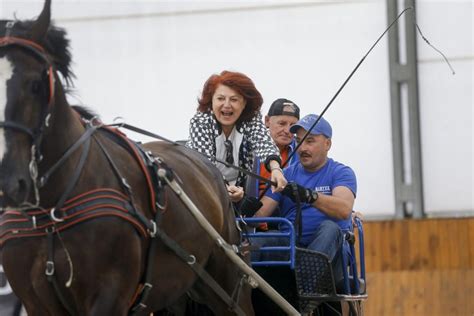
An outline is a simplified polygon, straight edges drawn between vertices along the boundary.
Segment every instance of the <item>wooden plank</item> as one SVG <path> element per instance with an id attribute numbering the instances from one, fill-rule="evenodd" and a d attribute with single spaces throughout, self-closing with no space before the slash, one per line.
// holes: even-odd
<path id="1" fill-rule="evenodd" d="M 404 221 L 400 223 L 400 236 L 397 237 L 400 241 L 400 251 L 399 249 L 400 257 L 400 266 L 399 270 L 406 270 L 410 264 L 410 252 L 412 247 L 411 246 L 410 242 L 409 229 L 408 225 L 405 224 L 406 221 Z"/>
<path id="2" fill-rule="evenodd" d="M 440 219 L 402 220 L 382 222 L 365 222 L 366 241 L 367 281 L 369 298 L 365 305 L 365 315 L 461 315 L 474 316 L 474 218 L 463 218 L 461 219 Z"/>
<path id="3" fill-rule="evenodd" d="M 389 240 L 390 242 L 388 247 L 391 259 L 390 266 L 390 270 L 393 271 L 401 270 L 403 266 L 403 250 L 402 246 L 403 240 L 403 236 L 402 230 L 406 227 L 399 222 L 395 222 L 391 221 L 390 230 Z"/>
<path id="4" fill-rule="evenodd" d="M 469 235 L 467 241 L 468 239 L 468 243 L 466 247 L 466 251 L 470 252 L 469 253 L 470 262 L 469 267 L 470 269 L 474 269 L 474 218 L 470 218 L 467 225 L 468 225 L 468 231 Z"/>
<path id="5" fill-rule="evenodd" d="M 393 270 L 391 267 L 391 262 L 393 257 L 392 254 L 392 250 L 389 245 L 392 239 L 398 237 L 393 233 L 395 225 L 394 226 L 395 221 L 388 221 L 382 223 L 381 229 L 383 233 L 383 238 L 380 239 L 381 243 L 382 243 L 381 248 L 381 256 L 378 258 L 381 262 L 381 271 L 388 271 Z"/>
<path id="6" fill-rule="evenodd" d="M 451 232 L 448 224 L 448 220 L 437 220 L 438 230 L 440 243 L 438 248 L 436 250 L 440 255 L 440 264 L 436 267 L 439 269 L 450 269 L 450 252 L 449 254 L 450 240 Z"/>
<path id="7" fill-rule="evenodd" d="M 416 270 L 373 272 L 368 275 L 368 290 L 369 298 L 366 302 L 364 307 L 366 315 L 462 315 L 470 316 L 474 315 L 474 302 L 473 298 L 474 288 L 474 270 L 471 269 L 467 270 L 458 269 L 456 270 L 434 271 L 428 270 Z"/>
<path id="8" fill-rule="evenodd" d="M 422 260 L 423 250 L 420 246 L 420 243 L 423 238 L 423 228 L 422 221 L 416 220 L 410 220 L 405 222 L 408 227 L 408 239 L 407 246 L 410 247 L 407 253 L 408 257 L 404 269 L 415 270 L 419 269 L 422 265 L 421 260 Z"/>
<path id="9" fill-rule="evenodd" d="M 469 240 L 469 219 L 456 219 L 456 230 L 458 233 L 454 242 L 456 245 L 456 252 L 451 254 L 459 258 L 459 264 L 457 268 L 462 269 L 469 269 L 470 264 L 469 251 L 468 247 L 474 248 L 474 243 Z M 450 238 L 453 239 L 455 238 Z"/>
<path id="10" fill-rule="evenodd" d="M 428 277 L 431 281 L 427 286 L 425 299 L 427 303 L 426 314 L 424 315 L 435 315 L 444 308 L 440 298 L 443 296 L 443 289 L 441 285 L 441 278 L 437 277 L 437 276 L 442 274 L 432 270 L 430 271 L 426 271 Z"/>
<path id="11" fill-rule="evenodd" d="M 462 219 L 437 219 L 409 220 L 378 222 L 369 222 L 365 224 L 366 241 L 365 245 L 366 251 L 366 263 L 367 271 L 386 271 L 428 269 L 457 269 L 474 267 L 474 218 L 466 218 Z"/>
<path id="12" fill-rule="evenodd" d="M 444 255 L 442 249 L 445 249 L 446 246 L 445 239 L 441 238 L 441 234 L 443 233 L 444 229 L 441 222 L 437 220 L 435 220 L 430 223 L 432 233 L 429 238 L 428 244 L 430 251 L 431 256 L 429 265 L 428 266 L 429 269 L 435 269 L 441 266 L 443 262 Z"/>
<path id="13" fill-rule="evenodd" d="M 382 241 L 383 235 L 380 231 L 381 222 L 370 222 L 364 225 L 365 251 L 366 267 L 367 271 L 380 271 L 381 269 L 378 258 L 380 255 L 380 247 L 384 246 Z"/>
<path id="14" fill-rule="evenodd" d="M 459 268 L 460 264 L 459 255 L 461 250 L 457 248 L 461 244 L 465 245 L 461 240 L 459 235 L 458 224 L 458 220 L 454 219 L 446 220 L 448 228 L 446 232 L 445 237 L 449 241 L 448 254 L 450 260 L 450 264 L 449 269 L 455 269 Z M 464 242 L 468 242 L 465 239 Z M 465 251 L 465 249 L 462 250 Z"/>
<path id="15" fill-rule="evenodd" d="M 424 278 L 424 274 L 411 271 L 410 270 L 407 274 L 409 278 L 409 283 L 413 293 L 411 305 L 406 306 L 408 308 L 404 314 L 405 315 L 411 314 L 414 315 L 431 315 L 425 311 L 428 309 L 424 299 L 425 295 L 429 296 L 429 292 L 432 287 L 433 278 Z"/>

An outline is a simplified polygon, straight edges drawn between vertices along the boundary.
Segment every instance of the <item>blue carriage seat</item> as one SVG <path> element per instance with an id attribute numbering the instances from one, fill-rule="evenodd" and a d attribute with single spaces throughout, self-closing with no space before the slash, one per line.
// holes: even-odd
<path id="1" fill-rule="evenodd" d="M 354 233 L 354 228 L 352 224 L 350 229 L 344 231 L 345 240 L 343 244 L 343 267 L 348 267 L 348 269 L 343 269 L 344 279 L 344 284 L 336 284 L 339 293 L 352 294 L 366 294 L 366 288 L 365 257 L 363 223 L 357 216 L 354 220 L 358 235 L 359 245 L 358 244 L 359 252 L 359 266 L 357 265 L 356 252 L 356 237 Z"/>
<path id="2" fill-rule="evenodd" d="M 364 239 L 362 222 L 357 218 L 355 220 L 358 238 L 359 264 L 357 264 L 356 253 L 356 237 L 353 227 L 344 232 L 344 240 L 342 252 L 343 280 L 338 283 L 334 280 L 331 263 L 326 255 L 315 251 L 295 246 L 296 235 L 293 224 L 285 218 L 267 217 L 263 218 L 250 218 L 238 219 L 252 226 L 262 222 L 275 223 L 284 229 L 278 232 L 260 232 L 250 231 L 244 232 L 245 237 L 252 239 L 258 238 L 279 237 L 288 240 L 288 246 L 266 246 L 259 249 L 260 253 L 278 253 L 278 256 L 264 256 L 258 259 L 253 258 L 252 267 L 287 267 L 293 271 L 298 299 L 299 308 L 301 312 L 307 312 L 312 310 L 322 302 L 346 301 L 361 302 L 367 298 L 366 288 L 365 271 Z"/>

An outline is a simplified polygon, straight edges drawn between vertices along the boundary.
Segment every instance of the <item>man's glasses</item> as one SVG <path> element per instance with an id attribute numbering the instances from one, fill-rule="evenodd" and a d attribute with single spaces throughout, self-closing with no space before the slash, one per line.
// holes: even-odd
<path id="1" fill-rule="evenodd" d="M 225 140 L 224 143 L 226 149 L 226 153 L 225 160 L 228 164 L 234 164 L 233 150 L 233 146 L 231 141 L 229 140 Z"/>

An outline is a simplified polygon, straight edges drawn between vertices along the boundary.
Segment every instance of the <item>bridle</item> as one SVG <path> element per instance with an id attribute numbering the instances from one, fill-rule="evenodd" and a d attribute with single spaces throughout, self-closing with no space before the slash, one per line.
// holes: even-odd
<path id="1" fill-rule="evenodd" d="M 22 124 L 9 120 L 0 121 L 0 128 L 7 129 L 26 134 L 31 138 L 31 159 L 29 165 L 30 176 L 34 186 L 36 203 L 35 206 L 39 206 L 39 195 L 37 183 L 38 171 L 37 163 L 42 160 L 42 156 L 40 152 L 40 147 L 45 129 L 49 126 L 49 122 L 55 97 L 55 74 L 52 62 L 49 59 L 45 49 L 40 45 L 34 41 L 9 35 L 15 23 L 11 21 L 6 23 L 6 36 L 0 38 L 0 48 L 16 46 L 32 53 L 46 64 L 47 68 L 47 78 L 49 90 L 48 102 L 45 109 L 42 112 L 41 124 L 36 128 L 31 128 Z"/>
<path id="2" fill-rule="evenodd" d="M 41 126 L 36 130 L 34 130 L 21 124 L 11 121 L 0 121 L 0 127 L 13 129 L 27 134 L 34 140 L 41 138 L 41 135 L 45 127 L 47 127 L 55 95 L 55 81 L 53 68 L 52 64 L 47 56 L 44 48 L 38 44 L 30 40 L 24 39 L 22 38 L 6 36 L 7 37 L 0 37 L 0 48 L 11 46 L 18 46 L 32 52 L 46 63 L 48 67 L 47 71 L 49 88 L 49 95 L 46 113 L 43 118 Z"/>

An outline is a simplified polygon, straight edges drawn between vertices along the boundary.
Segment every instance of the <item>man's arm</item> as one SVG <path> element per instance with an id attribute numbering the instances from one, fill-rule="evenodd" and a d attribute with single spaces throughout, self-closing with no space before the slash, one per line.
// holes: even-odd
<path id="1" fill-rule="evenodd" d="M 310 204 L 332 218 L 339 219 L 347 219 L 351 213 L 355 198 L 353 192 L 347 186 L 338 186 L 332 189 L 332 195 L 320 194 L 296 183 L 289 183 L 281 193 L 289 197 L 296 203 L 299 198 L 299 202 Z"/>
<path id="2" fill-rule="evenodd" d="M 254 217 L 270 217 L 278 205 L 278 202 L 266 196 L 265 196 L 261 199 L 262 207 L 255 213 Z"/>
<path id="3" fill-rule="evenodd" d="M 353 192 L 348 188 L 344 186 L 337 186 L 332 191 L 332 195 L 318 194 L 318 199 L 311 204 L 329 216 L 338 219 L 347 219 L 351 213 L 354 203 L 355 198 Z"/>

